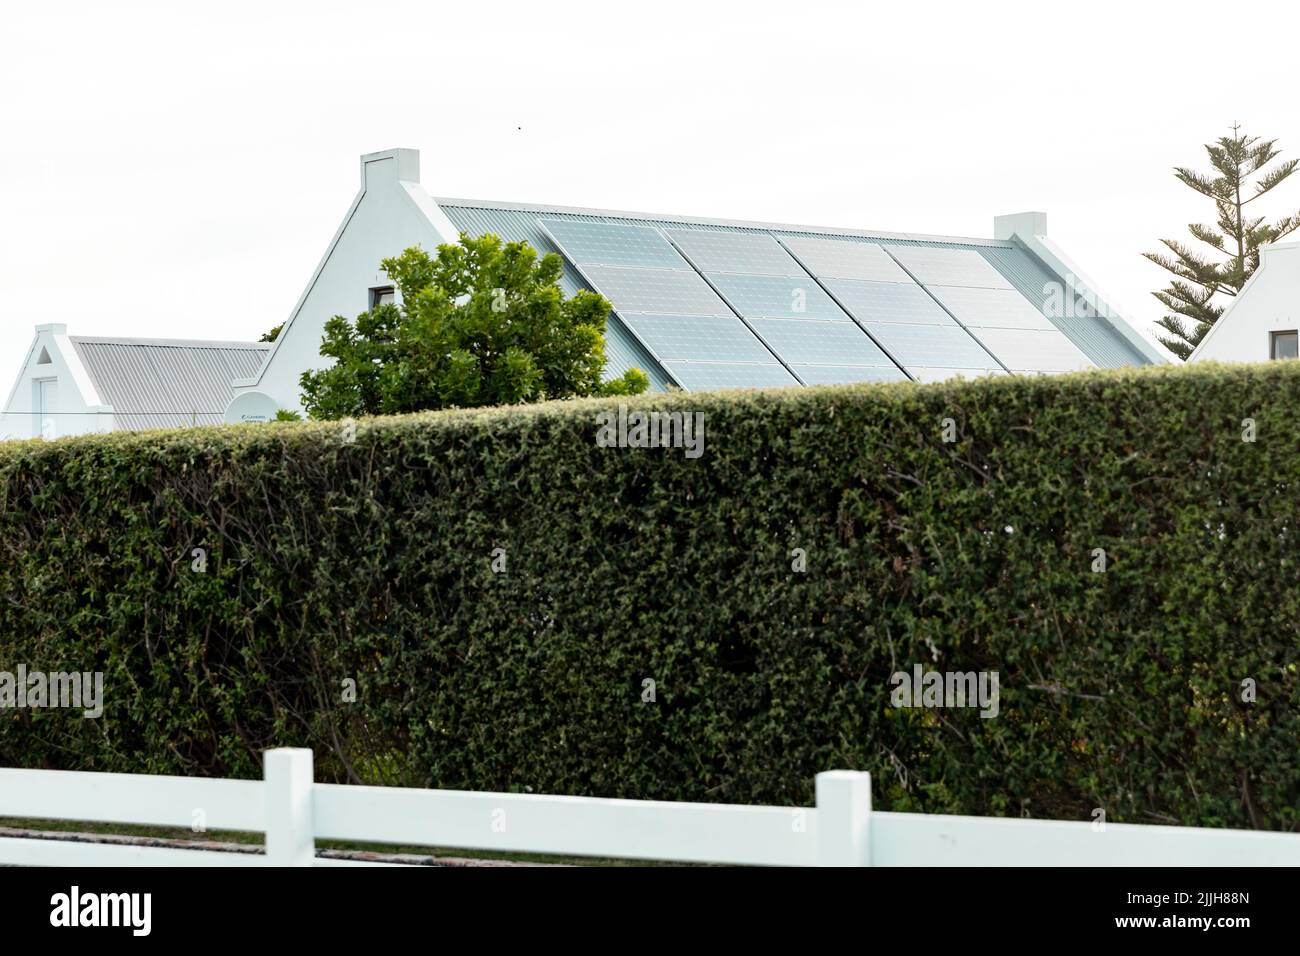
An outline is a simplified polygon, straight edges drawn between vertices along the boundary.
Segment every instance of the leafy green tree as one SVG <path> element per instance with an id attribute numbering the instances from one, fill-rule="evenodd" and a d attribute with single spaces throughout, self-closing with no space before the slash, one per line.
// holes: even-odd
<path id="1" fill-rule="evenodd" d="M 283 327 L 283 322 L 265 333 L 260 337 L 259 342 L 274 342 L 278 336 Z"/>
<path id="2" fill-rule="evenodd" d="M 1300 227 L 1300 214 L 1288 216 L 1272 224 L 1246 208 L 1291 176 L 1300 161 L 1288 159 L 1269 169 L 1264 168 L 1277 157 L 1276 140 L 1263 141 L 1245 134 L 1234 124 L 1231 134 L 1205 146 L 1213 172 L 1207 174 L 1183 167 L 1175 167 L 1176 178 L 1214 203 L 1217 216 L 1213 225 L 1191 223 L 1188 228 L 1194 238 L 1215 250 L 1207 256 L 1204 250 L 1173 239 L 1161 239 L 1169 253 L 1144 253 L 1146 257 L 1175 276 L 1166 289 L 1152 294 L 1170 311 L 1156 323 L 1170 334 L 1158 336 L 1162 344 L 1185 360 L 1224 311 L 1223 298 L 1237 295 L 1258 266 L 1260 246 L 1274 242 Z"/>
<path id="3" fill-rule="evenodd" d="M 643 393 L 650 380 L 640 369 L 628 370 L 620 379 L 601 381 L 605 365 L 604 331 L 611 304 L 601 296 L 585 290 L 566 300 L 559 289 L 562 261 L 554 253 L 540 256 L 527 242 L 504 243 L 493 234 L 475 238 L 462 233 L 459 244 L 440 245 L 434 257 L 416 246 L 381 264 L 400 292 L 401 305 L 381 305 L 351 321 L 339 315 L 327 321 L 320 354 L 336 359 L 333 367 L 304 373 L 300 380 L 304 408 L 313 419 L 335 419 L 357 415 L 402 413 L 429 409 L 534 402 L 556 398 Z"/>

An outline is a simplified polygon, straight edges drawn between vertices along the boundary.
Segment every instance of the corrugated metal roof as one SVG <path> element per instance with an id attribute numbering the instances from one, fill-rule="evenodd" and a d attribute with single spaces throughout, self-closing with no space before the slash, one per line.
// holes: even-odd
<path id="1" fill-rule="evenodd" d="M 1052 284 L 1061 292 L 1065 284 L 1035 256 L 1025 248 L 1008 248 L 981 248 L 980 252 L 1019 292 L 1042 312 L 1052 323 L 1099 367 L 1108 368 L 1151 364 L 1109 321 L 1095 314 L 1090 305 L 1084 310 L 1065 306 L 1064 298 L 1058 298 L 1052 306 L 1052 294 L 1045 291 Z"/>
<path id="2" fill-rule="evenodd" d="M 538 225 L 538 217 L 715 231 L 768 234 L 780 238 L 805 236 L 887 244 L 976 250 L 1095 364 L 1102 367 L 1151 364 L 1106 319 L 1095 315 L 1057 316 L 1045 308 L 1044 285 L 1049 282 L 1064 284 L 1064 277 L 1058 277 L 1021 245 L 1013 241 L 839 229 L 767 223 L 731 221 L 459 199 L 435 199 L 456 228 L 475 236 L 491 232 L 508 241 L 526 241 L 540 251 L 561 253 Z M 610 317 L 606 339 L 609 375 L 618 376 L 628 367 L 638 367 L 648 372 L 654 389 L 663 390 L 672 379 L 615 316 Z M 563 290 L 567 296 L 587 286 L 564 256 Z"/>
<path id="3" fill-rule="evenodd" d="M 269 343 L 82 337 L 72 336 L 70 340 L 103 401 L 114 408 L 114 430 L 125 430 L 222 424 L 226 404 L 233 398 L 232 380 L 255 374 L 269 348 Z"/>

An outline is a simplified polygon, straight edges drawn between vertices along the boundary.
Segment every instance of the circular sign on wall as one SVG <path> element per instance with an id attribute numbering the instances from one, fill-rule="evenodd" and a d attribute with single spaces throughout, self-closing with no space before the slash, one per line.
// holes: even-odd
<path id="1" fill-rule="evenodd" d="M 273 421 L 280 406 L 274 399 L 262 392 L 256 391 L 245 391 L 237 395 L 228 405 L 224 417 L 225 423 L 260 422 Z"/>

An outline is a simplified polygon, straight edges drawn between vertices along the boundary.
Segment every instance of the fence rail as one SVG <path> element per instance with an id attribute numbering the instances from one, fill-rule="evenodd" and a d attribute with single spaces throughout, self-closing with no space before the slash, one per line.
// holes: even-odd
<path id="1" fill-rule="evenodd" d="M 0 769 L 0 818 L 47 819 L 259 832 L 266 834 L 265 853 L 256 854 L 10 837 L 0 839 L 0 863 L 25 865 L 298 866 L 375 865 L 315 856 L 316 839 L 517 853 L 759 865 L 1300 865 L 1300 834 L 1176 827 L 872 812 L 869 774 L 841 770 L 817 774 L 814 809 L 315 784 L 311 750 L 279 749 L 266 752 L 264 781 L 250 781 L 104 773 Z"/>

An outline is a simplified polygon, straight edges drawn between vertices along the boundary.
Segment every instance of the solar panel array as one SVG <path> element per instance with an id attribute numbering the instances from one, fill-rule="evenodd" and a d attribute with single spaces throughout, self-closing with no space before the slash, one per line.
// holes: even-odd
<path id="1" fill-rule="evenodd" d="M 768 235 L 718 232 L 669 228 L 663 233 L 783 363 L 805 384 L 817 384 L 905 380 L 907 376 L 776 239 Z"/>
<path id="2" fill-rule="evenodd" d="M 903 380 L 929 381 L 989 374 L 1058 372 L 1093 367 L 1093 363 L 987 259 L 973 248 L 878 243 L 864 240 L 541 217 L 536 222 L 588 284 L 609 299 L 620 321 L 683 388 L 698 389 Z"/>
<path id="3" fill-rule="evenodd" d="M 897 247 L 888 250 L 875 243 L 808 237 L 790 237 L 782 240 L 788 249 L 829 291 L 842 307 L 917 380 L 932 381 L 960 375 L 968 377 L 1004 373 L 1000 363 L 922 286 L 917 284 L 893 253 Z"/>
<path id="4" fill-rule="evenodd" d="M 618 317 L 681 387 L 692 390 L 740 387 L 794 386 L 799 382 L 740 319 L 658 230 L 645 226 L 562 219 L 540 219 L 540 226 L 591 286 L 610 301 Z"/>
<path id="5" fill-rule="evenodd" d="M 1016 373 L 1064 372 L 1096 367 L 1080 350 L 976 250 L 915 246 L 894 246 L 888 250 L 970 333 L 1010 371 Z"/>

